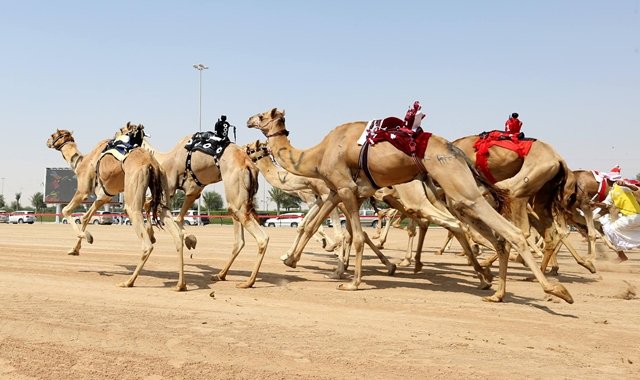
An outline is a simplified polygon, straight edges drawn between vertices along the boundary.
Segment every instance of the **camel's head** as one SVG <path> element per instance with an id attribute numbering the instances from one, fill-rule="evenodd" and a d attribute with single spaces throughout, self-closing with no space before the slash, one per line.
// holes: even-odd
<path id="1" fill-rule="evenodd" d="M 265 136 L 270 137 L 280 135 L 288 135 L 288 132 L 285 127 L 285 111 L 276 109 L 278 108 L 273 108 L 272 110 L 257 114 L 249 118 L 247 122 L 247 128 L 253 128 L 260 129 Z"/>
<path id="2" fill-rule="evenodd" d="M 265 157 L 270 157 L 270 152 L 268 148 L 266 143 L 258 140 L 256 142 L 248 144 L 245 147 L 246 152 L 249 157 L 254 163 L 261 159 Z"/>
<path id="3" fill-rule="evenodd" d="M 74 139 L 72 135 L 72 131 L 55 129 L 57 131 L 53 133 L 47 141 L 47 147 L 54 149 L 59 150 L 66 144 L 70 142 L 74 142 Z"/>
<path id="4" fill-rule="evenodd" d="M 122 136 L 129 136 L 129 142 L 133 145 L 141 146 L 144 139 L 144 137 L 149 137 L 144 130 L 144 125 L 140 124 L 134 124 L 128 121 L 127 124 L 118 130 L 113 138 L 117 139 Z"/>

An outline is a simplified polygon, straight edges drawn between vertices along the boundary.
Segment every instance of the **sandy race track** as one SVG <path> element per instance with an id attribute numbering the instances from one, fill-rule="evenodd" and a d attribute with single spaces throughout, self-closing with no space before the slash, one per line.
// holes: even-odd
<path id="1" fill-rule="evenodd" d="M 432 254 L 445 238 L 443 229 L 428 232 L 423 272 L 414 274 L 411 268 L 400 268 L 392 278 L 367 248 L 364 263 L 364 284 L 358 292 L 336 291 L 337 281 L 323 277 L 333 267 L 334 257 L 312 240 L 296 270 L 286 267 L 278 259 L 293 240 L 293 228 L 267 228 L 271 241 L 255 288 L 238 290 L 235 285 L 248 277 L 256 255 L 255 243 L 247 233 L 247 243 L 225 282 L 212 283 L 211 278 L 222 266 L 230 253 L 232 228 L 219 226 L 193 227 L 188 230 L 197 234 L 200 243 L 192 258 L 185 254 L 185 270 L 189 291 L 179 293 L 171 290 L 177 279 L 176 260 L 168 232 L 157 232 L 158 242 L 134 289 L 114 286 L 128 277 L 140 257 L 139 244 L 129 226 L 89 226 L 96 240 L 77 257 L 65 255 L 74 242 L 71 226 L 49 224 L 13 225 L 0 225 L 0 379 L 385 379 L 525 379 L 603 379 L 640 378 L 640 301 L 633 293 L 640 289 L 640 251 L 629 252 L 630 260 L 620 265 L 611 261 L 616 254 L 609 252 L 599 258 L 597 274 L 591 274 L 576 264 L 566 251 L 561 251 L 559 281 L 566 285 L 576 301 L 573 305 L 546 296 L 538 283 L 528 280 L 530 272 L 517 263 L 510 263 L 506 302 L 497 305 L 480 300 L 492 291 L 477 290 L 478 281 L 456 247 L 441 257 Z M 396 263 L 402 258 L 407 234 L 393 229 L 384 253 Z M 572 240 L 584 255 L 586 246 L 579 236 L 572 234 Z"/>

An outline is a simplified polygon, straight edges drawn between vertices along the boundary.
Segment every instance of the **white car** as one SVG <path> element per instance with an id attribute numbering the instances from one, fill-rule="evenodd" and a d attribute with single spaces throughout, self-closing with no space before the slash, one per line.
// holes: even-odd
<path id="1" fill-rule="evenodd" d="M 31 224 L 35 223 L 36 220 L 34 211 L 19 210 L 14 212 L 9 215 L 8 222 L 14 224 L 21 224 L 26 223 Z"/>
<path id="2" fill-rule="evenodd" d="M 196 225 L 200 224 L 205 225 L 211 224 L 208 215 L 204 214 L 198 215 L 197 210 L 188 210 L 184 217 L 184 225 Z M 179 215 L 180 211 L 176 209 L 172 211 L 173 218 L 175 218 Z"/>
<path id="3" fill-rule="evenodd" d="M 280 227 L 284 226 L 296 228 L 301 224 L 305 214 L 300 212 L 295 212 L 293 213 L 288 213 L 282 214 L 273 218 L 270 218 L 265 221 L 264 225 L 268 227 Z"/>

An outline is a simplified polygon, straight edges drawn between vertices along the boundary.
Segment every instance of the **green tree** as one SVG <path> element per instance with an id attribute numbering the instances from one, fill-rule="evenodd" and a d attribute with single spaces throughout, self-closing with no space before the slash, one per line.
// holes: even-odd
<path id="1" fill-rule="evenodd" d="M 0 208 L 4 208 L 6 207 L 5 198 L 4 200 L 4 195 L 2 194 L 0 194 Z"/>
<path id="2" fill-rule="evenodd" d="M 183 203 L 185 198 L 185 193 L 181 190 L 177 190 L 171 201 L 171 206 L 172 210 L 175 209 L 181 209 Z"/>
<path id="3" fill-rule="evenodd" d="M 21 192 L 17 192 L 19 193 L 15 193 L 15 210 L 17 210 L 21 209 L 20 201 L 21 197 Z"/>
<path id="4" fill-rule="evenodd" d="M 36 192 L 31 198 L 31 205 L 35 208 L 36 212 L 38 212 L 46 209 L 46 203 L 45 203 L 43 198 L 44 198 L 43 194 L 40 192 Z"/>
<path id="5" fill-rule="evenodd" d="M 276 208 L 277 214 L 278 216 L 280 213 L 281 207 L 283 206 L 285 201 L 287 200 L 288 194 L 281 190 L 281 189 L 276 188 L 272 188 L 269 190 L 269 194 L 271 201 L 272 201 L 276 204 Z"/>
<path id="6" fill-rule="evenodd" d="M 209 214 L 213 210 L 218 210 L 222 209 L 224 205 L 223 200 L 221 195 L 215 191 L 211 191 L 203 193 L 203 198 L 205 206 Z"/>
<path id="7" fill-rule="evenodd" d="M 287 209 L 287 210 L 294 209 L 298 209 L 300 208 L 301 200 L 300 198 L 294 195 L 286 194 L 285 201 L 284 199 L 283 207 Z"/>

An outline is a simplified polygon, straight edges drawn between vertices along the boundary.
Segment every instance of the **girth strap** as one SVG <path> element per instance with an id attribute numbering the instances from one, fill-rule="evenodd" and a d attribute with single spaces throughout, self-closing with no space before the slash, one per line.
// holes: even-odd
<path id="1" fill-rule="evenodd" d="M 376 190 L 381 188 L 374 180 L 370 171 L 368 167 L 368 154 L 370 145 L 367 139 L 363 144 L 360 151 L 358 164 L 360 169 L 363 170 L 366 176 L 372 185 Z M 354 181 L 357 177 L 357 172 L 354 179 Z"/>

